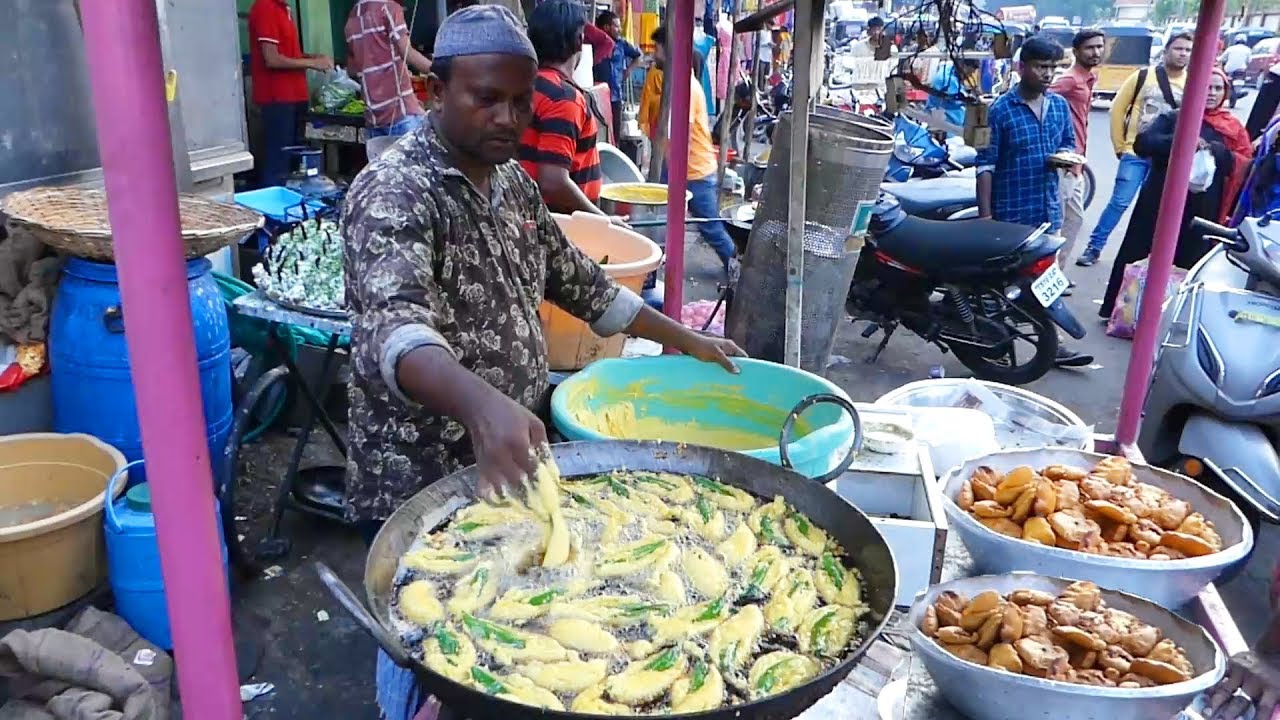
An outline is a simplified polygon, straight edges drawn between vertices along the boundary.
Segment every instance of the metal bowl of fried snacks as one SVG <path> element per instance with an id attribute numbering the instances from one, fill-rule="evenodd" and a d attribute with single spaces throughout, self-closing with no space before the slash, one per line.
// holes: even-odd
<path id="1" fill-rule="evenodd" d="M 947 517 L 974 559 L 977 572 L 1000 573 L 1023 570 L 1049 576 L 1078 578 L 1150 599 L 1165 608 L 1179 609 L 1228 569 L 1248 556 L 1254 542 L 1253 531 L 1241 513 L 1228 499 L 1179 474 L 1099 454 L 1059 448 L 1002 451 L 973 459 L 947 472 L 942 479 Z M 1019 467 L 1032 468 L 1037 490 L 1042 490 L 1043 471 L 1058 476 L 1062 469 L 1082 470 L 1095 480 L 1121 468 L 1128 474 L 1125 485 L 1151 492 L 1163 491 L 1179 504 L 1176 530 L 1171 533 L 1142 515 L 1131 526 L 1100 517 L 1098 511 L 1110 513 L 1115 509 L 1091 502 L 1091 485 L 1081 484 L 1075 503 L 1093 506 L 1076 513 L 1067 492 L 1047 493 L 1027 503 L 1023 493 L 1011 501 L 1011 487 L 994 501 L 1010 510 L 1009 517 L 976 518 L 975 513 L 999 515 L 1000 511 L 976 498 L 966 511 L 975 475 L 993 476 L 1000 483 Z M 1195 534 L 1205 535 L 1214 543 L 1209 552 L 1205 550 Z M 1165 526 L 1176 524 L 1157 517 Z M 1127 536 L 1119 536 L 1123 525 Z"/>
<path id="2" fill-rule="evenodd" d="M 1218 646 L 1201 627 L 1140 597 L 1075 581 L 1021 572 L 973 577 L 937 584 L 918 595 L 908 615 L 911 644 L 945 699 L 972 720 L 1148 720 L 1173 717 L 1224 676 L 1226 659 Z M 962 607 L 960 621 L 972 625 L 988 616 L 999 618 L 990 650 L 976 648 L 992 628 L 980 626 L 972 633 L 973 643 L 954 645 L 926 634 L 926 622 L 936 621 L 938 603 L 947 604 Z M 1157 638 L 1114 638 L 1107 633 L 1087 632 L 1074 625 L 1101 621 L 1104 612 L 1107 618 L 1122 617 L 1145 635 L 1153 632 Z M 1073 634 L 1098 643 L 1100 633 L 1114 641 L 1092 659 Z M 976 606 L 996 595 L 1002 604 L 994 608 Z M 1035 596 L 1052 597 L 1061 607 L 1032 605 L 1045 601 Z M 1107 672 L 1102 662 L 1111 667 L 1122 661 L 1127 672 Z M 1077 616 L 1060 624 L 1054 620 L 1064 610 Z M 1030 607 L 1053 607 L 1052 614 L 1026 611 Z M 1096 673 L 1078 669 L 1085 664 L 1104 668 Z M 1133 654 L 1120 648 L 1136 643 L 1142 646 Z M 1004 622 L 1006 611 L 1025 619 Z M 1024 663 L 1023 672 L 1014 672 L 1009 663 Z M 1168 682 L 1160 684 L 1146 676 L 1155 675 Z M 1070 632 L 1054 633 L 1058 627 L 1071 628 Z M 1018 635 L 1013 643 L 1000 642 Z"/>

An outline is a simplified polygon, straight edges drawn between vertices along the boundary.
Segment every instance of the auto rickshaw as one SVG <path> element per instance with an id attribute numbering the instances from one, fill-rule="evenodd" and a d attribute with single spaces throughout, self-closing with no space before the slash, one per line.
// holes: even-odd
<path id="1" fill-rule="evenodd" d="M 1146 25 L 1106 24 L 1098 28 L 1105 33 L 1105 43 L 1102 61 L 1098 69 L 1097 78 L 1093 93 L 1094 100 L 1110 103 L 1127 78 L 1138 70 L 1150 64 L 1153 39 L 1157 33 Z"/>

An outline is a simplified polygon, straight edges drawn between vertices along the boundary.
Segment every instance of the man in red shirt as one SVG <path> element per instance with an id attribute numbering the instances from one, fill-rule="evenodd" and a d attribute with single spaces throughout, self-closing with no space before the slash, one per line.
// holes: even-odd
<path id="1" fill-rule="evenodd" d="M 571 0 L 551 0 L 538 6 L 529 16 L 528 35 L 538 57 L 539 67 L 534 85 L 532 121 L 522 134 L 518 156 L 522 167 L 538 185 L 545 203 L 553 212 L 568 213 L 579 211 L 601 213 L 594 203 L 599 199 L 602 179 L 597 141 L 600 121 L 592 96 L 574 83 L 571 76 L 582 55 L 585 28 L 590 26 L 583 6 Z"/>
<path id="2" fill-rule="evenodd" d="M 422 126 L 424 111 L 412 87 L 409 66 L 426 75 L 430 72 L 431 62 L 411 45 L 401 0 L 358 0 L 351 12 L 344 29 L 348 50 L 348 71 L 360 81 L 366 108 L 367 137 L 400 137 Z"/>
<path id="3" fill-rule="evenodd" d="M 603 62 L 611 60 L 615 48 L 616 42 L 608 32 L 588 22 L 583 29 L 584 41 L 592 47 L 592 64 L 593 68 Z M 597 77 L 597 81 L 604 82 Z"/>
<path id="4" fill-rule="evenodd" d="M 1075 59 L 1071 67 L 1051 84 L 1049 90 L 1062 96 L 1067 102 L 1076 142 L 1076 151 L 1082 156 L 1086 154 L 1088 121 L 1091 108 L 1092 93 L 1096 78 L 1092 70 L 1101 63 L 1105 41 L 1104 32 L 1096 29 L 1086 29 L 1078 32 L 1073 38 L 1072 45 Z M 1063 212 L 1063 222 L 1061 230 L 1065 243 L 1058 253 L 1059 266 L 1064 267 L 1073 250 L 1082 225 L 1084 212 L 1083 199 L 1084 184 L 1081 165 L 1059 171 L 1059 190 Z"/>
<path id="5" fill-rule="evenodd" d="M 253 101 L 260 109 L 263 133 L 261 156 L 257 159 L 259 182 L 264 187 L 282 184 L 288 173 L 288 162 L 283 148 L 300 143 L 301 125 L 308 101 L 306 70 L 325 71 L 333 68 L 333 61 L 327 56 L 304 54 L 288 0 L 255 0 L 248 15 L 248 31 L 250 42 L 250 69 Z"/>

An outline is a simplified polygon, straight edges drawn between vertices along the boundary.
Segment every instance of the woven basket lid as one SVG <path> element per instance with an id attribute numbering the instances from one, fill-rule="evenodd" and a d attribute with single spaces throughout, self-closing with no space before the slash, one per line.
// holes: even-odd
<path id="1" fill-rule="evenodd" d="M 40 187 L 14 193 L 0 199 L 0 211 L 7 215 L 11 226 L 21 227 L 60 251 L 86 258 L 111 261 L 114 257 L 106 192 L 100 189 L 81 187 Z M 262 226 L 264 221 L 260 214 L 239 205 L 218 202 L 194 195 L 179 195 L 179 208 L 183 238 L 188 258 L 207 255 L 239 240 Z"/>

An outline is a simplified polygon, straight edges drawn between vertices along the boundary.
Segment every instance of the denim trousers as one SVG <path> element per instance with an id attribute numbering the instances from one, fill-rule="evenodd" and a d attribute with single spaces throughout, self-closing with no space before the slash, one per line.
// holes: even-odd
<path id="1" fill-rule="evenodd" d="M 688 208 L 691 216 L 697 218 L 715 218 L 721 216 L 717 183 L 717 178 L 714 174 L 705 178 L 687 181 L 687 187 L 692 196 Z M 736 253 L 734 244 L 723 223 L 713 222 L 700 224 L 697 227 L 702 238 L 715 252 L 726 269 Z"/>
<path id="2" fill-rule="evenodd" d="M 413 132 L 422 127 L 426 115 L 419 114 L 417 115 L 409 115 L 388 126 L 371 127 L 366 130 L 366 138 L 387 137 L 399 137 Z"/>
<path id="3" fill-rule="evenodd" d="M 1150 161 L 1130 153 L 1121 156 L 1111 197 L 1089 239 L 1088 247 L 1090 251 L 1101 252 L 1107 243 L 1110 236 L 1119 223 L 1122 216 L 1137 196 L 1150 171 Z"/>
<path id="4" fill-rule="evenodd" d="M 286 147 L 298 145 L 302 136 L 301 127 L 306 109 L 306 103 L 264 103 L 259 106 L 262 129 L 262 157 L 257 159 L 258 165 L 258 180 L 261 187 L 282 186 L 290 172 L 288 155 L 283 151 Z"/>

